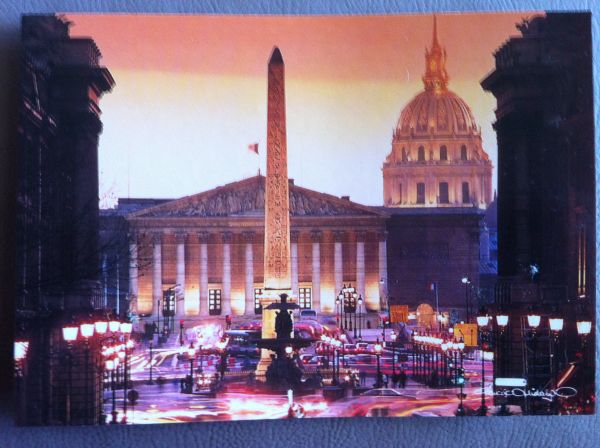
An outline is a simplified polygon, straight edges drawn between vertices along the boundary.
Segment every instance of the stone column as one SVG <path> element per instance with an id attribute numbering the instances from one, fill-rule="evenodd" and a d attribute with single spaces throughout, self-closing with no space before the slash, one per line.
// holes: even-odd
<path id="1" fill-rule="evenodd" d="M 378 233 L 379 240 L 378 244 L 379 272 L 379 287 L 380 305 L 380 309 L 388 309 L 388 284 L 387 261 L 387 231 L 382 231 Z"/>
<path id="2" fill-rule="evenodd" d="M 362 296 L 364 301 L 366 302 L 365 287 L 365 257 L 364 248 L 366 236 L 366 231 L 356 231 L 356 289 L 358 294 Z"/>
<path id="3" fill-rule="evenodd" d="M 291 231 L 290 233 L 291 247 L 290 251 L 291 255 L 291 285 L 293 297 L 297 300 L 299 295 L 298 276 L 298 240 L 300 232 L 298 231 Z"/>
<path id="4" fill-rule="evenodd" d="M 334 232 L 334 292 L 337 294 L 338 291 L 342 289 L 344 280 L 343 265 L 343 249 L 342 245 L 344 236 L 344 232 L 338 230 Z"/>
<path id="5" fill-rule="evenodd" d="M 133 232 L 129 234 L 129 307 L 129 311 L 137 313 L 138 308 L 137 304 L 139 287 L 139 275 L 138 268 L 139 264 L 138 257 L 137 234 Z"/>
<path id="6" fill-rule="evenodd" d="M 320 294 L 321 290 L 320 273 L 320 249 L 321 231 L 317 230 L 313 230 L 311 233 L 312 241 L 312 310 L 321 311 Z"/>
<path id="7" fill-rule="evenodd" d="M 221 313 L 223 316 L 232 314 L 231 307 L 231 249 L 230 245 L 232 240 L 232 233 L 227 231 L 222 233 L 223 255 L 223 273 L 222 278 Z"/>
<path id="8" fill-rule="evenodd" d="M 452 181 L 452 185 L 454 192 L 454 204 L 458 205 L 462 204 L 462 182 L 459 177 L 455 177 Z"/>
<path id="9" fill-rule="evenodd" d="M 244 232 L 244 237 L 246 245 L 245 250 L 245 308 L 244 315 L 254 315 L 255 306 L 254 299 L 254 281 L 253 258 L 253 250 L 254 232 Z"/>
<path id="10" fill-rule="evenodd" d="M 198 232 L 199 252 L 199 316 L 209 316 L 208 307 L 208 260 L 207 245 L 210 233 L 206 232 Z"/>
<path id="11" fill-rule="evenodd" d="M 153 251 L 153 264 L 152 287 L 152 301 L 153 299 L 152 308 L 154 313 L 158 312 L 156 308 L 159 300 L 162 301 L 163 290 L 162 289 L 162 250 L 161 243 L 162 237 L 161 233 L 155 233 L 152 235 Z"/>
<path id="12" fill-rule="evenodd" d="M 175 234 L 177 247 L 176 250 L 176 284 L 179 285 L 176 290 L 180 292 L 176 295 L 176 318 L 185 318 L 185 243 L 187 234 L 184 232 L 179 232 Z"/>

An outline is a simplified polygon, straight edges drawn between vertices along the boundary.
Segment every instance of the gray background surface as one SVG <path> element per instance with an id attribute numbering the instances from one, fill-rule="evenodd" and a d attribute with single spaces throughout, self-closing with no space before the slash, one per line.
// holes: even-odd
<path id="1" fill-rule="evenodd" d="M 468 447 L 600 447 L 600 417 L 530 417 L 443 419 L 408 418 L 398 419 L 316 419 L 300 421 L 266 421 L 117 427 L 67 428 L 17 428 L 13 426 L 10 406 L 10 358 L 12 331 L 13 263 L 15 174 L 14 165 L 16 152 L 15 137 L 18 97 L 20 16 L 24 13 L 81 12 L 212 13 L 263 14 L 366 14 L 471 11 L 526 10 L 584 10 L 593 12 L 594 55 L 599 55 L 598 17 L 600 2 L 571 0 L 554 1 L 534 0 L 465 0 L 427 1 L 423 0 L 377 1 L 323 0 L 319 1 L 251 0 L 194 1 L 190 0 L 97 0 L 93 1 L 55 0 L 0 0 L 0 404 L 0 448 L 74 446 L 85 448 L 112 447 L 220 447 L 224 448 L 261 446 L 308 447 L 334 446 L 341 448 L 357 446 L 368 447 L 409 446 L 446 448 L 455 446 Z M 598 131 L 598 81 L 600 77 L 600 65 L 595 57 L 594 71 L 595 121 Z M 596 131 L 596 148 L 599 139 Z"/>

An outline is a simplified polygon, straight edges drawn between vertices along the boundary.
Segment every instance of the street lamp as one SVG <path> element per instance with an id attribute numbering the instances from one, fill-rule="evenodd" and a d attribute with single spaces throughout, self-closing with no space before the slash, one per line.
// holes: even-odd
<path id="1" fill-rule="evenodd" d="M 110 332 L 115 333 L 119 331 L 120 329 L 121 323 L 118 321 L 113 320 L 108 322 L 108 327 Z"/>
<path id="2" fill-rule="evenodd" d="M 112 409 L 111 416 L 112 414 L 111 424 L 116 424 L 117 417 L 116 404 L 115 376 L 114 375 L 115 363 L 113 359 L 108 359 L 105 363 L 105 369 L 109 372 L 110 380 L 110 384 L 112 396 Z"/>
<path id="3" fill-rule="evenodd" d="M 95 330 L 96 334 L 102 335 L 106 333 L 108 329 L 108 322 L 104 320 L 99 320 L 94 323 Z"/>
<path id="4" fill-rule="evenodd" d="M 529 327 L 531 327 L 534 332 L 536 331 L 540 324 L 541 319 L 540 315 L 532 314 L 527 315 L 527 319 Z"/>
<path id="5" fill-rule="evenodd" d="M 358 295 L 355 288 L 349 283 L 347 287 L 345 283 L 338 296 L 340 307 L 340 315 L 343 309 L 343 329 L 352 331 L 355 339 L 357 337 L 356 326 L 356 312 Z M 341 315 L 340 320 L 341 322 Z"/>
<path id="6" fill-rule="evenodd" d="M 63 338 L 67 344 L 67 376 L 66 399 L 66 424 L 69 425 L 71 424 L 71 403 L 72 369 L 73 360 L 72 357 L 72 344 L 77 338 L 79 328 L 75 326 L 68 326 L 62 328 Z"/>
<path id="7" fill-rule="evenodd" d="M 443 361 L 442 367 L 443 369 L 443 385 L 446 386 L 449 384 L 449 380 L 448 375 L 449 375 L 448 364 L 448 360 L 447 353 L 450 348 L 451 344 L 451 343 L 447 341 L 445 341 L 440 344 L 440 348 L 442 353 Z"/>
<path id="8" fill-rule="evenodd" d="M 549 318 L 549 326 L 553 336 L 550 341 L 551 357 L 550 361 L 551 375 L 552 384 L 554 389 L 556 389 L 557 377 L 559 366 L 557 356 L 557 348 L 560 342 L 560 334 L 563 328 L 564 324 L 564 320 L 561 318 Z M 557 410 L 557 400 L 553 400 L 553 406 L 556 413 Z"/>
<path id="9" fill-rule="evenodd" d="M 333 348 L 333 353 L 334 375 L 333 384 L 335 385 L 339 384 L 340 364 L 340 349 L 342 346 L 342 342 L 337 339 L 332 339 L 331 343 Z"/>
<path id="10" fill-rule="evenodd" d="M 487 326 L 489 322 L 489 315 L 481 315 L 477 317 L 477 323 L 479 327 L 480 331 L 480 337 L 481 341 L 480 345 L 481 349 L 481 405 L 478 411 L 478 415 L 483 416 L 487 415 L 487 407 L 485 403 L 485 362 L 484 351 L 487 344 L 484 340 L 487 335 L 485 334 Z"/>
<path id="11" fill-rule="evenodd" d="M 392 374 L 394 378 L 396 374 L 395 363 L 396 365 L 396 352 L 395 350 L 397 335 L 393 329 L 390 335 L 392 346 L 392 369 L 393 367 Z"/>
<path id="12" fill-rule="evenodd" d="M 577 330 L 578 334 L 584 339 L 589 335 L 591 331 L 591 327 L 592 323 L 589 321 L 578 321 L 576 322 Z"/>
<path id="13" fill-rule="evenodd" d="M 358 319 L 358 336 L 359 340 L 362 340 L 362 310 L 363 302 L 362 295 L 359 295 L 357 302 L 358 304 L 358 310 L 359 314 Z"/>
<path id="14" fill-rule="evenodd" d="M 537 345 L 536 334 L 540 325 L 541 319 L 540 315 L 532 313 L 527 315 L 527 322 L 530 329 L 530 341 L 532 362 L 527 364 L 527 370 L 528 384 L 534 387 L 538 387 L 537 380 Z M 532 408 L 535 406 L 535 400 L 531 401 Z M 528 409 L 529 402 L 526 396 L 526 404 Z M 535 410 L 531 409 L 531 413 L 535 414 Z"/>
<path id="15" fill-rule="evenodd" d="M 460 391 L 458 395 L 460 401 L 455 416 L 465 416 L 466 414 L 464 406 L 463 401 L 466 396 L 464 393 L 465 374 L 463 360 L 463 352 L 465 345 L 462 338 L 461 338 L 458 343 L 453 343 L 453 349 L 456 350 L 459 356 L 460 364 L 456 368 L 456 381 L 460 387 Z"/>
<path id="16" fill-rule="evenodd" d="M 338 328 L 340 328 L 341 320 L 341 305 L 343 298 L 341 294 L 337 296 L 335 302 L 336 306 L 336 324 Z"/>
<path id="17" fill-rule="evenodd" d="M 193 392 L 194 377 L 193 366 L 194 359 L 196 352 L 196 351 L 192 343 L 188 349 L 188 357 L 190 364 L 190 376 L 188 384 L 188 388 L 189 394 Z"/>
<path id="18" fill-rule="evenodd" d="M 469 278 L 465 275 L 461 280 L 462 284 L 466 285 L 465 286 L 465 294 L 466 316 L 466 322 L 469 323 L 470 319 L 470 308 L 469 291 L 471 282 Z"/>
<path id="19" fill-rule="evenodd" d="M 498 326 L 502 329 L 506 329 L 504 328 L 508 325 L 509 317 L 510 316 L 501 314 L 496 316 L 496 322 Z"/>
<path id="20" fill-rule="evenodd" d="M 494 368 L 495 376 L 501 376 L 506 373 L 509 360 L 508 349 L 509 346 L 508 341 L 508 332 L 506 331 L 509 321 L 509 316 L 505 314 L 499 314 L 495 316 L 496 326 L 499 331 L 495 331 L 493 332 L 495 342 L 493 347 L 494 355 Z"/>
<path id="21" fill-rule="evenodd" d="M 382 346 L 379 342 L 379 341 L 378 337 L 376 343 L 374 346 L 374 350 L 376 355 L 377 363 L 377 379 L 375 384 L 375 388 L 381 388 L 382 386 L 382 377 L 380 361 L 381 354 L 382 350 Z"/>
<path id="22" fill-rule="evenodd" d="M 89 423 L 89 401 L 90 397 L 89 378 L 89 354 L 90 350 L 89 345 L 89 339 L 94 335 L 95 325 L 89 323 L 85 323 L 80 325 L 80 332 L 84 340 L 85 345 L 84 350 L 84 399 L 85 403 L 84 410 L 84 416 L 86 423 Z"/>

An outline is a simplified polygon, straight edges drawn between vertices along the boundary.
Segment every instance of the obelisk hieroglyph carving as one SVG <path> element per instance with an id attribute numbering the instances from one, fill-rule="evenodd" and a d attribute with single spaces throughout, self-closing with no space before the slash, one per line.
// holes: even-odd
<path id="1" fill-rule="evenodd" d="M 266 289 L 291 290 L 290 247 L 289 191 L 287 166 L 286 119 L 285 96 L 284 62 L 280 51 L 276 46 L 271 55 L 268 66 L 268 105 L 267 128 L 267 168 L 265 194 L 265 216 L 264 281 Z"/>
<path id="2" fill-rule="evenodd" d="M 272 303 L 279 302 L 281 294 L 291 295 L 290 225 L 289 212 L 289 190 L 287 166 L 286 118 L 285 99 L 284 62 L 280 51 L 276 46 L 272 52 L 268 65 L 268 103 L 267 126 L 267 167 L 265 193 L 264 283 L 263 295 L 261 299 L 262 311 L 262 339 L 276 338 L 275 326 L 276 310 L 266 309 Z M 271 351 L 263 349 L 257 371 L 264 373 L 270 362 Z"/>

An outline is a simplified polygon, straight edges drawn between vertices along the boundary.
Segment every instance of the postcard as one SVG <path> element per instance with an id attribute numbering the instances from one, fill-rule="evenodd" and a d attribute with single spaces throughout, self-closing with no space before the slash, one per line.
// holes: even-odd
<path id="1" fill-rule="evenodd" d="M 15 418 L 19 425 L 95 425 L 339 417 L 446 417 L 593 414 L 595 401 L 595 194 L 591 14 L 531 11 L 477 14 L 315 16 L 55 14 L 23 16 L 18 182 L 18 219 L 15 366 Z"/>

